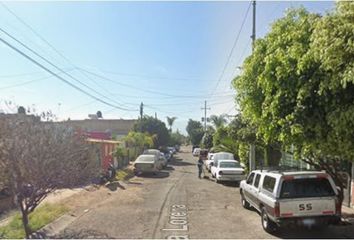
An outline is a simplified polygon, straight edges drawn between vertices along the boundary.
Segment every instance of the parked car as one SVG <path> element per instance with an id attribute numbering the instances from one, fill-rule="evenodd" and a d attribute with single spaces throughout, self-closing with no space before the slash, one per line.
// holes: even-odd
<path id="1" fill-rule="evenodd" d="M 215 177 L 217 183 L 224 181 L 241 182 L 239 181 L 244 180 L 245 176 L 244 173 L 245 173 L 243 168 L 238 161 L 234 160 L 219 160 L 216 164 L 211 167 L 211 172 L 213 177 Z"/>
<path id="2" fill-rule="evenodd" d="M 193 151 L 193 156 L 198 157 L 200 153 L 201 149 L 202 148 L 195 148 Z"/>
<path id="3" fill-rule="evenodd" d="M 156 157 L 157 156 L 151 155 L 147 155 L 143 154 L 143 155 L 138 156 L 134 163 L 134 172 L 137 173 L 146 173 L 144 172 L 152 173 L 156 174 L 160 169 L 161 164 Z"/>
<path id="4" fill-rule="evenodd" d="M 172 159 L 172 156 L 171 151 L 170 153 L 169 151 L 164 154 L 164 155 L 168 162 Z"/>
<path id="5" fill-rule="evenodd" d="M 213 162 L 213 158 L 215 153 L 208 153 L 207 160 L 205 160 L 205 165 L 206 169 L 210 172 L 211 164 Z"/>
<path id="6" fill-rule="evenodd" d="M 198 145 L 193 145 L 192 147 L 192 151 L 193 153 L 195 148 L 200 148 L 200 146 Z"/>
<path id="7" fill-rule="evenodd" d="M 217 152 L 219 153 L 215 153 L 213 157 L 213 162 L 210 163 L 210 170 L 213 165 L 217 165 L 217 162 L 220 160 L 235 160 L 234 157 L 235 156 L 231 153 L 225 152 Z"/>
<path id="8" fill-rule="evenodd" d="M 292 225 L 293 226 L 303 225 L 310 227 L 316 225 L 325 226 L 339 222 L 341 215 L 341 205 L 335 184 L 330 175 L 324 172 L 316 171 L 308 172 L 304 171 L 298 172 L 266 171 L 255 170 L 251 172 L 246 180 L 241 181 L 240 186 L 241 201 L 244 208 L 248 208 L 253 207 L 260 213 L 262 226 L 265 231 L 270 232 L 276 231 L 279 227 Z"/>
<path id="9" fill-rule="evenodd" d="M 179 145 L 175 145 L 176 152 L 179 152 L 180 150 L 180 146 Z"/>
<path id="10" fill-rule="evenodd" d="M 158 161 L 160 164 L 160 169 L 161 169 L 167 166 L 167 160 L 164 154 L 162 153 L 161 152 L 158 160 Z"/>
<path id="11" fill-rule="evenodd" d="M 167 149 L 171 152 L 173 153 L 171 154 L 175 154 L 176 152 L 176 148 L 174 147 L 167 147 Z"/>
<path id="12" fill-rule="evenodd" d="M 155 155 L 158 160 L 159 157 L 161 152 L 159 151 L 161 150 L 153 149 L 147 149 L 145 150 L 144 150 L 143 154 L 146 155 Z"/>

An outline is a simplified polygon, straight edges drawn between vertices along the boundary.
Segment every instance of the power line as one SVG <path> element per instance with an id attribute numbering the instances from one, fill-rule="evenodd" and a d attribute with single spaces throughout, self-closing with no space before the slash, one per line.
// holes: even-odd
<path id="1" fill-rule="evenodd" d="M 116 106 L 101 99 L 100 99 L 86 91 L 78 87 L 62 77 L 52 71 L 37 61 L 32 58 L 22 51 L 11 44 L 7 41 L 0 37 L 0 41 L 27 59 L 54 76 L 68 85 L 72 87 L 90 97 L 106 105 L 117 108 L 122 110 L 131 111 L 137 111 L 135 110 L 127 109 Z"/>
<path id="2" fill-rule="evenodd" d="M 78 69 L 81 74 L 85 77 L 92 81 L 100 88 L 111 95 L 109 91 L 99 84 L 79 68 L 65 56 L 48 41 L 42 36 L 32 27 L 28 24 L 14 12 L 8 7 L 3 3 L 1 3 L 4 8 L 10 13 L 19 21 L 29 29 L 41 40 L 45 43 L 55 52 L 71 65 Z M 118 104 L 122 104 L 106 96 L 99 93 L 91 88 L 85 84 L 84 84 L 78 80 L 74 79 L 75 81 L 79 81 L 79 83 L 83 85 L 89 89 L 102 97 L 103 97 Z M 123 103 L 123 105 L 127 104 L 121 100 Z"/>
<path id="3" fill-rule="evenodd" d="M 235 47 L 236 47 L 237 44 L 242 30 L 248 15 L 251 5 L 251 3 L 250 3 L 246 11 L 246 13 L 243 19 L 241 26 L 234 42 L 230 52 L 228 56 L 227 60 L 224 66 L 221 74 L 218 80 L 214 89 L 215 90 L 211 92 L 211 94 L 210 98 L 214 97 L 213 96 L 214 91 L 216 90 L 220 82 L 224 75 L 231 58 Z"/>
<path id="4" fill-rule="evenodd" d="M 8 89 L 22 86 L 30 84 L 34 82 L 37 82 L 43 80 L 48 79 L 54 76 L 45 76 L 47 77 L 42 77 L 40 78 L 27 81 L 23 82 L 10 85 L 3 87 L 0 88 L 0 90 Z M 56 73 L 59 74 L 61 74 L 61 72 Z"/>
<path id="5" fill-rule="evenodd" d="M 165 93 L 147 89 L 145 89 L 133 86 L 133 85 L 128 84 L 115 81 L 107 77 L 85 69 L 82 69 L 82 70 L 99 78 L 113 83 L 119 85 L 127 87 L 133 89 L 148 93 L 169 97 L 182 98 L 201 98 L 201 97 L 205 98 L 205 95 L 173 95 Z M 226 95 L 221 95 L 224 96 Z"/>
<path id="6" fill-rule="evenodd" d="M 114 102 L 118 104 L 121 104 L 110 98 L 109 98 L 102 94 L 97 91 L 86 84 L 82 82 L 76 78 L 64 71 L 60 68 L 56 66 L 56 65 L 52 63 L 47 59 L 39 54 L 35 51 L 20 41 L 4 30 L 5 29 L 0 28 L 0 31 L 4 33 L 9 37 L 31 52 L 41 59 L 55 68 L 72 79 L 89 89 L 102 97 Z M 120 108 L 123 110 L 127 110 L 129 109 Z"/>
<path id="7" fill-rule="evenodd" d="M 130 77 L 143 78 L 155 79 L 168 80 L 174 80 L 191 81 L 207 81 L 202 79 L 196 78 L 191 78 L 173 77 L 169 77 L 155 76 L 143 74 L 128 73 L 116 72 L 108 70 L 105 70 L 99 69 L 100 72 L 111 74 L 113 75 L 117 75 Z"/>

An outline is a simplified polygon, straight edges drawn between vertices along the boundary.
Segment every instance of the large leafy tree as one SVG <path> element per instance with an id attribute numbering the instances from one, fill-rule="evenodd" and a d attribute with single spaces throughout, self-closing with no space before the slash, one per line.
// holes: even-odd
<path id="1" fill-rule="evenodd" d="M 255 45 L 254 53 L 244 62 L 242 75 L 236 78 L 233 83 L 237 91 L 237 99 L 244 115 L 256 128 L 257 136 L 261 137 L 266 143 L 281 143 L 284 147 L 295 146 L 296 155 L 317 168 L 326 169 L 341 188 L 342 184 L 337 173 L 340 169 L 340 162 L 353 158 L 354 152 L 353 140 L 354 112 L 354 87 L 353 83 L 354 49 L 354 15 L 353 2 L 338 2 L 335 11 L 323 17 L 307 12 L 304 8 L 288 11 L 286 15 L 273 24 L 271 30 L 263 39 L 259 39 Z"/>
<path id="2" fill-rule="evenodd" d="M 203 137 L 204 133 L 203 127 L 201 123 L 198 121 L 194 121 L 196 120 L 189 119 L 186 129 L 187 132 L 190 138 L 192 144 L 195 145 L 201 144 L 200 143 Z"/>
<path id="3" fill-rule="evenodd" d="M 133 127 L 133 131 L 137 132 L 148 133 L 152 136 L 155 136 L 154 141 L 154 148 L 158 148 L 162 146 L 166 146 L 168 144 L 170 135 L 168 130 L 166 127 L 165 123 L 160 120 L 153 117 L 148 116 L 144 116 L 144 117 L 140 119 L 135 123 Z"/>

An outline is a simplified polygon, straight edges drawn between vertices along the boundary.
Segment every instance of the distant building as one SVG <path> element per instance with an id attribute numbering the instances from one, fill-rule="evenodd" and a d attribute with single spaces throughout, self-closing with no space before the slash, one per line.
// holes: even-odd
<path id="1" fill-rule="evenodd" d="M 62 122 L 57 122 L 60 124 L 64 124 L 75 129 L 86 132 L 89 138 L 104 139 L 112 139 L 113 136 L 119 139 L 127 135 L 134 125 L 137 120 L 133 119 L 129 120 L 121 119 L 87 119 L 83 120 L 70 120 Z"/>

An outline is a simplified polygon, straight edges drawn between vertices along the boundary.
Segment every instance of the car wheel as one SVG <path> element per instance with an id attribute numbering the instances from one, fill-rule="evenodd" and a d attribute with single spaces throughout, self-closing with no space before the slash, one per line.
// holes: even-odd
<path id="1" fill-rule="evenodd" d="M 250 209 L 251 206 L 250 205 L 243 195 L 243 193 L 241 193 L 241 201 L 243 208 L 248 209 Z"/>
<path id="2" fill-rule="evenodd" d="M 270 220 L 266 211 L 264 207 L 262 207 L 261 212 L 261 220 L 262 226 L 265 231 L 269 233 L 272 233 L 276 231 L 277 230 L 276 228 L 276 224 L 272 221 Z"/>

